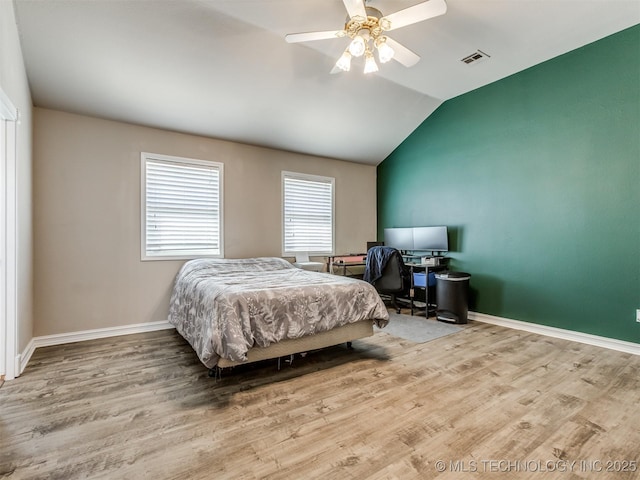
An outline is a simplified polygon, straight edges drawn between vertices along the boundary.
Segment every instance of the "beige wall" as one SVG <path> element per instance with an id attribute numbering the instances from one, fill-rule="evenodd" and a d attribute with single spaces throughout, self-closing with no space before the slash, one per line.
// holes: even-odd
<path id="1" fill-rule="evenodd" d="M 163 320 L 167 319 L 168 301 L 174 277 L 183 261 L 140 261 L 140 151 L 224 162 L 224 199 L 225 257 L 232 258 L 259 256 L 281 256 L 281 170 L 336 177 L 336 253 L 364 251 L 367 242 L 376 238 L 376 167 L 303 155 L 137 126 L 44 109 L 35 108 L 34 120 L 35 336 L 69 332 Z"/>
<path id="2" fill-rule="evenodd" d="M 32 251 L 33 241 L 32 216 L 32 103 L 21 50 L 14 12 L 13 2 L 0 0 L 0 86 L 19 112 L 16 143 L 17 159 L 15 180 L 17 225 L 16 291 L 17 309 L 17 354 L 24 351 L 32 337 L 33 329 L 33 260 Z"/>

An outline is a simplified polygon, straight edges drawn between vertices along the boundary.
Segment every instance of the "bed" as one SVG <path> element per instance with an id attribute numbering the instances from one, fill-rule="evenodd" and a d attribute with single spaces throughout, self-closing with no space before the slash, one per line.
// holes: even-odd
<path id="1" fill-rule="evenodd" d="M 284 259 L 272 257 L 242 259 L 197 259 L 186 262 L 176 276 L 169 309 L 169 321 L 191 345 L 202 363 L 210 369 L 220 368 L 298 353 L 347 342 L 372 335 L 374 323 L 382 329 L 388 322 L 389 316 L 386 308 L 374 287 L 366 282 L 351 278 L 299 269 Z"/>

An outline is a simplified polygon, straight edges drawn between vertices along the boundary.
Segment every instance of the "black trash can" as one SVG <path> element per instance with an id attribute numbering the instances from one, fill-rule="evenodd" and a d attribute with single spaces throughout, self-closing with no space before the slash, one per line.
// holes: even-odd
<path id="1" fill-rule="evenodd" d="M 437 273 L 436 296 L 437 309 L 436 314 L 438 320 L 443 321 L 461 324 L 466 324 L 468 321 L 468 307 L 469 285 L 470 274 L 462 272 L 448 272 L 444 273 Z"/>

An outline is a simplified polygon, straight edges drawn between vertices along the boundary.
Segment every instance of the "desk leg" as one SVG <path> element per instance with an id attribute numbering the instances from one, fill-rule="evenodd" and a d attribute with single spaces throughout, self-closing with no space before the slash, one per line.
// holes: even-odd
<path id="1" fill-rule="evenodd" d="M 415 315 L 414 314 L 414 298 L 415 292 L 414 287 L 413 272 L 414 274 L 413 266 L 411 266 L 409 270 L 410 280 L 410 291 L 409 289 L 410 304 L 411 316 Z"/>
<path id="2" fill-rule="evenodd" d="M 428 319 L 429 317 L 429 268 L 425 266 L 425 305 L 425 318 Z"/>
<path id="3" fill-rule="evenodd" d="M 425 304 L 426 302 L 425 309 L 425 318 L 428 319 L 429 317 L 429 295 L 428 272 L 428 268 L 427 270 L 426 278 L 425 297 Z"/>
<path id="4" fill-rule="evenodd" d="M 413 286 L 410 291 L 410 304 L 411 314 L 413 317 L 414 313 L 414 293 Z"/>

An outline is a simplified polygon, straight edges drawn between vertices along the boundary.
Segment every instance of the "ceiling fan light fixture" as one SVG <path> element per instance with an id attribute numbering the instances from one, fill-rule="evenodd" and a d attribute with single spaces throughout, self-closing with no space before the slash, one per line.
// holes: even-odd
<path id="1" fill-rule="evenodd" d="M 345 51 L 335 64 L 336 67 L 343 71 L 349 71 L 350 69 L 352 56 L 348 50 L 345 50 Z"/>
<path id="2" fill-rule="evenodd" d="M 365 52 L 366 48 L 366 44 L 364 38 L 360 35 L 356 35 L 353 39 L 348 48 L 350 54 L 355 57 L 361 57 Z"/>
<path id="3" fill-rule="evenodd" d="M 368 49 L 365 55 L 365 62 L 364 73 L 366 74 L 370 73 L 374 73 L 378 71 L 378 68 L 373 55 Z"/>
<path id="4" fill-rule="evenodd" d="M 378 51 L 378 55 L 380 63 L 386 63 L 392 59 L 395 53 L 395 52 L 386 42 L 387 38 L 383 36 L 377 38 L 375 44 Z"/>
<path id="5" fill-rule="evenodd" d="M 395 30 L 445 14 L 447 10 L 446 0 L 424 0 L 414 5 L 394 12 L 386 16 L 378 9 L 367 4 L 368 0 L 342 0 L 348 14 L 345 21 L 343 29 L 336 31 L 322 31 L 288 34 L 284 38 L 289 43 L 294 43 L 348 37 L 351 41 L 342 55 L 337 61 L 331 73 L 350 70 L 352 57 L 365 57 L 364 73 L 378 72 L 373 50 L 378 50 L 378 59 L 381 64 L 389 62 L 391 58 L 407 68 L 414 65 L 420 60 L 420 56 L 392 38 L 386 37 L 386 32 Z"/>

